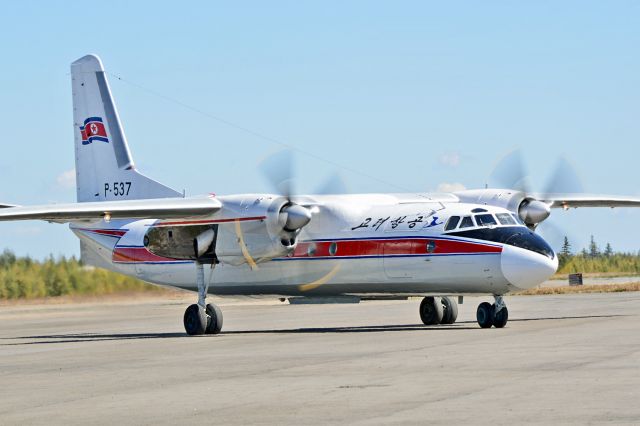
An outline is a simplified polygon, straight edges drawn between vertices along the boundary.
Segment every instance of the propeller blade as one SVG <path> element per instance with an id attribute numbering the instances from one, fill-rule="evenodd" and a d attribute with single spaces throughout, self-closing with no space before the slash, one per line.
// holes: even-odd
<path id="1" fill-rule="evenodd" d="M 503 157 L 497 164 L 489 177 L 489 182 L 491 185 L 506 189 L 513 189 L 527 193 L 529 186 L 527 180 L 528 176 L 520 149 L 515 149 Z"/>
<path id="2" fill-rule="evenodd" d="M 298 289 L 303 292 L 313 290 L 325 284 L 329 281 L 336 275 L 340 268 L 340 263 L 336 263 L 332 270 L 320 278 L 312 282 L 304 284 L 298 285 Z"/>
<path id="3" fill-rule="evenodd" d="M 272 187 L 280 194 L 284 196 L 289 200 L 294 193 L 293 170 L 293 151 L 289 148 L 275 153 L 262 160 L 258 167 Z"/>
<path id="4" fill-rule="evenodd" d="M 239 245 L 242 253 L 245 260 L 252 270 L 257 270 L 258 268 L 257 263 L 251 255 L 245 243 L 244 239 L 244 235 L 242 229 L 242 225 L 239 220 L 235 220 L 235 230 Z"/>
<path id="5" fill-rule="evenodd" d="M 582 181 L 574 168 L 568 160 L 564 157 L 560 157 L 550 178 L 545 189 L 544 194 L 573 193 L 579 193 L 584 192 Z"/>
<path id="6" fill-rule="evenodd" d="M 544 221 L 537 227 L 536 232 L 540 234 L 545 241 L 551 246 L 556 253 L 559 253 L 561 249 L 564 242 L 565 237 L 569 238 L 569 240 L 573 241 L 567 231 L 561 228 L 557 225 L 551 221 Z"/>
<path id="7" fill-rule="evenodd" d="M 346 184 L 341 174 L 337 172 L 331 175 L 315 192 L 316 194 L 323 195 L 333 195 L 344 194 L 349 192 Z"/>

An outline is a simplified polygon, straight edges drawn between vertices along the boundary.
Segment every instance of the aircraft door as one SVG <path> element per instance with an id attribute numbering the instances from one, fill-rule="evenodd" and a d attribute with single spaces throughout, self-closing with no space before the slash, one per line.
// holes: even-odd
<path id="1" fill-rule="evenodd" d="M 422 277 L 427 274 L 430 267 L 430 258 L 424 256 L 430 251 L 430 242 L 424 239 L 424 235 L 427 230 L 441 224 L 438 212 L 444 208 L 440 203 L 422 203 L 417 207 L 421 210 L 416 213 L 414 209 L 410 214 L 403 213 L 394 215 L 386 226 L 383 250 L 383 262 L 386 276 L 390 278 L 410 279 Z"/>
<path id="2" fill-rule="evenodd" d="M 407 249 L 411 249 L 410 243 L 399 240 L 390 240 L 384 241 L 383 250 L 384 255 L 383 260 L 384 268 L 386 276 L 390 278 L 394 278 L 409 279 L 413 277 L 412 264 L 414 260 L 411 257 L 398 254 L 407 251 Z"/>

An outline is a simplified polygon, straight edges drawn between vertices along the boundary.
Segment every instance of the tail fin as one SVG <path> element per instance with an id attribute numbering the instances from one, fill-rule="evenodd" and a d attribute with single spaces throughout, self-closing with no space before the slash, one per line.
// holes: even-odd
<path id="1" fill-rule="evenodd" d="M 101 61 L 96 55 L 87 55 L 72 63 L 71 67 L 77 188 L 77 198 L 78 202 L 93 201 L 164 198 L 182 197 L 182 194 L 147 177 L 136 171 L 122 126 L 111 93 L 105 72 Z"/>

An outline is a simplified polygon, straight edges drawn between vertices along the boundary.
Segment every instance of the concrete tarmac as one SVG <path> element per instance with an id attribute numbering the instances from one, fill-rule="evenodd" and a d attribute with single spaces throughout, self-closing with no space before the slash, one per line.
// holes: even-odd
<path id="1" fill-rule="evenodd" d="M 490 298 L 465 298 L 456 325 L 427 327 L 419 324 L 418 301 L 367 302 L 357 305 L 295 305 L 256 303 L 223 303 L 224 333 L 216 336 L 188 337 L 183 332 L 182 317 L 186 304 L 181 300 L 51 306 L 0 306 L 0 425 L 27 424 L 345 424 L 527 424 L 640 424 L 640 292 L 578 295 L 506 297 L 511 317 L 506 329 L 480 329 L 474 321 L 477 304 Z"/>

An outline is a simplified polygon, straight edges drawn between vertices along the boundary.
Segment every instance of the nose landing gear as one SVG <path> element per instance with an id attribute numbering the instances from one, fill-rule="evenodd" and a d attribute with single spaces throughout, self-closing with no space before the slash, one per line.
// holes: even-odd
<path id="1" fill-rule="evenodd" d="M 502 296 L 494 296 L 495 300 L 494 304 L 484 302 L 479 305 L 477 309 L 477 321 L 481 328 L 489 328 L 493 326 L 497 328 L 503 328 L 507 324 L 508 318 L 508 310 Z"/>

